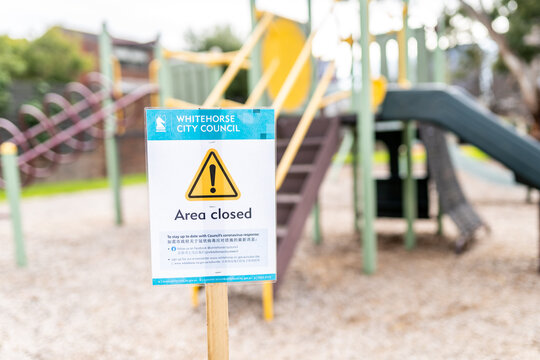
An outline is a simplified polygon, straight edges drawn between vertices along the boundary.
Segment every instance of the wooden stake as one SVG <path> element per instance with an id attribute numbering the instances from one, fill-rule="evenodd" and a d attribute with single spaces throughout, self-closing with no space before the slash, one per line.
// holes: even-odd
<path id="1" fill-rule="evenodd" d="M 228 306 L 227 283 L 218 283 L 216 284 L 206 284 L 207 327 L 208 351 L 208 360 L 229 360 L 229 354 L 228 321 Z"/>

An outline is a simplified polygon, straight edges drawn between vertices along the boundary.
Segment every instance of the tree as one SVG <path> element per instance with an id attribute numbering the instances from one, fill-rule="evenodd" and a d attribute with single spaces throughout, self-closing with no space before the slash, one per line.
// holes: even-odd
<path id="1" fill-rule="evenodd" d="M 78 42 L 64 35 L 58 27 L 53 27 L 46 32 L 39 38 L 31 42 L 25 52 L 25 59 L 27 63 L 27 69 L 26 76 L 31 78 L 54 82 L 66 82 L 74 80 L 82 73 L 88 70 L 92 67 L 92 58 L 88 55 L 82 53 Z"/>
<path id="2" fill-rule="evenodd" d="M 83 73 L 92 68 L 92 56 L 82 53 L 78 42 L 64 35 L 59 28 L 53 27 L 40 37 L 32 41 L 21 39 L 12 39 L 7 36 L 0 36 L 0 116 L 5 116 L 11 102 L 11 97 L 9 89 L 13 79 L 27 79 L 32 80 L 42 87 L 48 82 L 66 82 L 75 80 Z"/>
<path id="3" fill-rule="evenodd" d="M 11 99 L 8 89 L 11 83 L 13 77 L 22 76 L 26 70 L 26 64 L 24 60 L 24 54 L 28 45 L 27 40 L 20 40 L 12 39 L 6 36 L 0 36 L 0 115 L 7 112 Z"/>
<path id="4" fill-rule="evenodd" d="M 223 52 L 235 51 L 241 48 L 242 42 L 238 36 L 234 33 L 229 25 L 217 26 L 215 28 L 200 33 L 196 33 L 191 30 L 187 31 L 184 36 L 190 50 L 199 52 L 204 51 L 210 51 L 218 48 Z M 247 74 L 247 70 L 240 70 L 236 77 L 231 84 L 225 93 L 225 97 L 236 101 L 243 102 L 247 99 L 248 91 Z"/>
<path id="5" fill-rule="evenodd" d="M 494 0 L 487 6 L 482 0 L 478 1 L 478 6 L 473 6 L 466 0 L 459 0 L 461 7 L 461 13 L 484 26 L 491 38 L 498 46 L 500 59 L 510 73 L 517 81 L 523 101 L 533 120 L 531 133 L 535 138 L 540 139 L 540 87 L 539 83 L 540 73 L 540 34 L 540 0 Z M 502 19 L 507 19 L 509 29 L 505 32 L 498 32 L 494 23 Z"/>

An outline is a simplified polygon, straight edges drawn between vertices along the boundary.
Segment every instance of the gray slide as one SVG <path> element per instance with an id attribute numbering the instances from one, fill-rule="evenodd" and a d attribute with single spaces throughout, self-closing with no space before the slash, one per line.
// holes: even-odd
<path id="1" fill-rule="evenodd" d="M 505 126 L 496 116 L 480 105 L 466 92 L 455 87 L 426 85 L 407 90 L 399 89 L 389 89 L 377 120 L 415 120 L 424 121 L 444 128 L 454 133 L 467 142 L 476 146 L 514 172 L 522 181 L 540 190 L 540 144 L 530 137 L 520 135 L 510 126 Z"/>

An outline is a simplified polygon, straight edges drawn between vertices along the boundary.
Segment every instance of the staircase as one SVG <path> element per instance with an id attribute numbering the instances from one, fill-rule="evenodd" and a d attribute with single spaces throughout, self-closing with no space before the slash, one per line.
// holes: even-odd
<path id="1" fill-rule="evenodd" d="M 333 157 L 339 145 L 339 118 L 314 118 L 312 124 L 281 187 L 277 193 L 277 281 L 275 285 L 276 292 L 283 280 L 306 221 L 315 203 L 322 182 Z M 300 119 L 299 117 L 280 117 L 277 122 L 276 136 L 277 162 L 279 162 Z"/>

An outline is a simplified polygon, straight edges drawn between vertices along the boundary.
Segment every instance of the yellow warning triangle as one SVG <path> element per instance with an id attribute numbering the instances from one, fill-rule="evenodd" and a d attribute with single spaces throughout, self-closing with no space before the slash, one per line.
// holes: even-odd
<path id="1" fill-rule="evenodd" d="M 191 201 L 214 200 L 234 200 L 240 198 L 240 193 L 237 187 L 218 153 L 215 149 L 209 149 L 199 167 L 186 193 L 186 199 Z"/>

